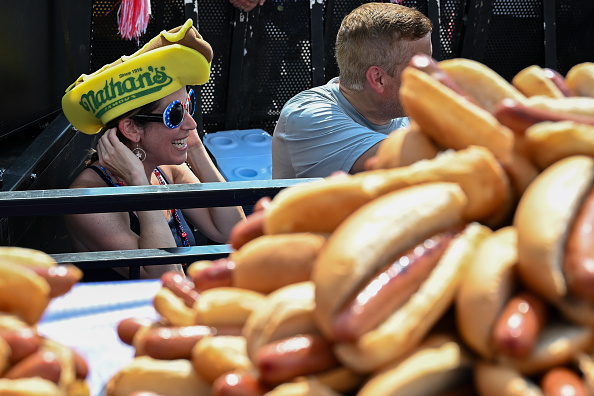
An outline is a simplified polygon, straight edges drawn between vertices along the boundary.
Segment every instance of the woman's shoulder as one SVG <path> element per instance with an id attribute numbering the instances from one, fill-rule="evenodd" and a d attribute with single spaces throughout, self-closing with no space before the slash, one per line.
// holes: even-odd
<path id="1" fill-rule="evenodd" d="M 75 179 L 69 188 L 87 188 L 102 187 L 106 187 L 106 183 L 101 176 L 100 173 L 101 172 L 99 166 L 95 164 L 91 164 L 91 165 L 84 168 Z"/>
<path id="2" fill-rule="evenodd" d="M 177 184 L 188 183 L 188 177 L 193 176 L 193 173 L 186 163 L 179 165 L 164 165 L 157 167 L 165 176 L 170 184 Z"/>

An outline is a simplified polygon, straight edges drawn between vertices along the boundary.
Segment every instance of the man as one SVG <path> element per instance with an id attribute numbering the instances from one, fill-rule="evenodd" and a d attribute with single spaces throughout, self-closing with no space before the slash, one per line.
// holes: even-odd
<path id="1" fill-rule="evenodd" d="M 337 35 L 336 46 L 336 57 L 339 69 L 339 77 L 332 80 L 325 85 L 301 92 L 288 101 L 283 108 L 273 135 L 272 149 L 273 169 L 273 178 L 325 177 L 337 171 L 356 173 L 364 170 L 364 162 L 376 153 L 379 144 L 390 132 L 410 124 L 399 101 L 400 74 L 416 53 L 432 54 L 430 20 L 417 10 L 391 3 L 367 3 L 357 8 L 344 18 Z"/>

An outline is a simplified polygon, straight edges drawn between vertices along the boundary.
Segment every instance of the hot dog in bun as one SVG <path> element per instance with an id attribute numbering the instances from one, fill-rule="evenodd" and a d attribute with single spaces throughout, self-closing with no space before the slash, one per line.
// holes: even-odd
<path id="1" fill-rule="evenodd" d="M 560 160 L 543 171 L 526 192 L 519 204 L 515 214 L 514 221 L 518 234 L 518 265 L 519 275 L 524 284 L 557 307 L 574 322 L 590 325 L 594 324 L 594 272 L 592 268 L 591 230 L 592 224 L 592 196 L 591 189 L 594 170 L 594 158 L 583 156 L 574 156 Z"/>
<path id="2" fill-rule="evenodd" d="M 345 366 L 361 372 L 370 372 L 398 358 L 418 345 L 451 304 L 461 277 L 477 243 L 490 233 L 489 228 L 476 224 L 466 224 L 462 215 L 468 199 L 458 185 L 451 183 L 429 183 L 406 188 L 385 195 L 364 206 L 347 218 L 331 236 L 319 255 L 315 265 L 312 279 L 316 286 L 316 304 L 314 317 L 319 328 L 328 339 L 335 341 L 336 354 Z"/>
<path id="3" fill-rule="evenodd" d="M 461 284 L 455 301 L 457 325 L 461 337 L 479 356 L 486 360 L 499 362 L 526 374 L 535 374 L 567 363 L 580 353 L 589 347 L 594 339 L 592 329 L 585 326 L 579 326 L 558 318 L 551 306 L 542 298 L 526 290 L 517 279 L 517 234 L 514 227 L 507 227 L 494 232 L 480 246 Z"/>

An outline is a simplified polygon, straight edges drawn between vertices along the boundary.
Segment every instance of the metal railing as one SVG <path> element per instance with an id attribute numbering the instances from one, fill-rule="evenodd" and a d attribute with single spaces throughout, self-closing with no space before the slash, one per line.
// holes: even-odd
<path id="1" fill-rule="evenodd" d="M 274 197 L 281 189 L 318 179 L 283 179 L 277 180 L 235 181 L 231 182 L 173 185 L 143 186 L 134 186 L 114 188 L 68 189 L 38 190 L 0 192 L 0 217 L 61 215 L 70 214 L 137 211 L 176 208 L 243 206 L 253 205 L 262 197 Z M 193 262 L 199 260 L 210 260 L 227 256 L 231 251 L 230 245 L 225 244 L 175 248 L 147 249 L 70 253 L 50 254 L 60 264 L 71 263 L 82 269 L 99 269 L 119 267 L 130 267 L 130 279 L 139 278 L 140 267 L 146 265 L 156 265 Z"/>

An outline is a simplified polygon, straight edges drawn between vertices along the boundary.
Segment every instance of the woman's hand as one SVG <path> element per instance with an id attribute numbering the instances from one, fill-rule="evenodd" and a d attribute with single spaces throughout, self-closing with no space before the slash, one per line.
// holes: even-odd
<path id="1" fill-rule="evenodd" d="M 106 131 L 97 144 L 97 151 L 99 159 L 99 164 L 114 175 L 124 180 L 127 185 L 148 185 L 149 183 L 142 163 L 136 155 L 124 144 L 120 141 L 116 134 L 117 130 L 115 127 Z"/>

